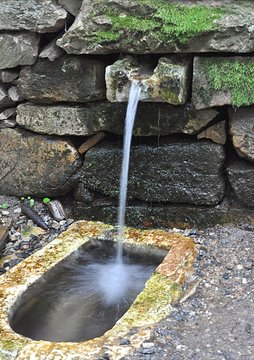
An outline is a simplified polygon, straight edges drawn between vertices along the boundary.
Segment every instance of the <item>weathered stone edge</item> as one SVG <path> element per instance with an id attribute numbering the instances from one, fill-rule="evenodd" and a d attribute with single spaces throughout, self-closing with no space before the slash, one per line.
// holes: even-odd
<path id="1" fill-rule="evenodd" d="M 10 327 L 8 321 L 8 314 L 12 312 L 13 305 L 18 297 L 33 283 L 37 280 L 48 270 L 52 268 L 60 261 L 86 242 L 92 237 L 107 237 L 107 231 L 112 229 L 112 226 L 97 222 L 80 221 L 75 223 L 66 231 L 42 249 L 13 268 L 0 278 L 0 303 L 2 311 L 0 315 L 0 355 L 9 359 L 26 359 L 33 354 L 52 354 L 56 351 L 62 353 L 62 360 L 68 354 L 73 352 L 80 355 L 80 359 L 91 359 L 91 355 L 100 352 L 101 348 L 110 347 L 114 359 L 118 359 L 119 352 L 123 347 L 114 346 L 114 340 L 125 334 L 134 326 L 143 327 L 158 321 L 168 315 L 171 310 L 171 303 L 179 298 L 181 294 L 181 285 L 185 278 L 186 273 L 190 272 L 196 253 L 194 241 L 179 234 L 168 233 L 162 230 L 146 230 L 126 229 L 126 242 L 171 250 L 165 259 L 147 283 L 146 288 L 137 298 L 127 313 L 119 320 L 115 326 L 101 337 L 96 339 L 81 343 L 53 343 L 46 341 L 37 341 L 31 340 L 14 332 Z M 148 313 L 140 315 L 140 310 L 147 299 L 147 295 L 153 294 Z M 143 329 L 139 341 L 135 343 L 136 347 L 150 334 Z M 131 346 L 123 349 L 131 351 Z"/>

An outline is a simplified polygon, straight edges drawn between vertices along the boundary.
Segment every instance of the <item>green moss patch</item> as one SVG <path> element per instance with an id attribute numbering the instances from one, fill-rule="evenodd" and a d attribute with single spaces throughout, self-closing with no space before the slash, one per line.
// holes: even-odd
<path id="1" fill-rule="evenodd" d="M 207 59 L 202 59 L 201 70 L 206 77 L 208 82 L 207 88 L 203 90 L 204 92 L 204 97 L 205 101 L 211 97 L 214 91 L 221 92 L 231 92 L 232 104 L 235 107 L 244 106 L 254 104 L 254 63 L 253 59 L 247 58 L 205 58 Z"/>
<path id="2" fill-rule="evenodd" d="M 128 324 L 130 326 L 141 326 L 145 324 L 157 322 L 169 315 L 171 311 L 173 302 L 180 298 L 182 290 L 180 285 L 172 281 L 169 277 L 156 273 L 154 273 L 148 281 L 145 288 L 136 299 L 130 309 L 123 318 L 123 322 Z"/>
<path id="3" fill-rule="evenodd" d="M 105 13 L 109 18 L 112 24 L 110 28 L 96 33 L 97 41 L 101 43 L 112 41 L 117 41 L 127 34 L 130 36 L 139 33 L 148 33 L 150 37 L 153 37 L 158 40 L 172 44 L 178 43 L 182 44 L 186 43 L 189 39 L 203 33 L 208 32 L 216 28 L 215 20 L 220 19 L 224 13 L 223 7 L 210 7 L 201 5 L 191 6 L 177 4 L 173 4 L 165 0 L 143 0 L 136 3 L 141 7 L 147 7 L 147 16 L 145 18 L 136 14 L 134 9 L 132 13 L 118 15 L 120 12 L 113 9 L 105 8 Z"/>

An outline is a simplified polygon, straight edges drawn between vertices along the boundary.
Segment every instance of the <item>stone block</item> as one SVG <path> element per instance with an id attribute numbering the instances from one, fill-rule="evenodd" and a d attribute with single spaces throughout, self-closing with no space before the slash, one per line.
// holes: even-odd
<path id="1" fill-rule="evenodd" d="M 107 98 L 110 101 L 128 101 L 131 83 L 133 80 L 137 81 L 141 88 L 140 99 L 142 101 L 166 102 L 172 104 L 177 105 L 186 103 L 188 96 L 188 92 L 190 85 L 190 60 L 182 57 L 169 56 L 160 58 L 157 65 L 153 71 L 150 62 L 140 63 L 135 59 L 129 56 L 121 60 L 119 60 L 106 68 L 106 76 Z"/>
<path id="2" fill-rule="evenodd" d="M 156 202 L 185 203 L 199 205 L 214 205 L 219 203 L 222 199 L 224 195 L 225 185 L 225 180 L 222 174 L 222 169 L 225 158 L 224 150 L 222 146 L 211 142 L 204 141 L 200 142 L 180 141 L 170 139 L 159 145 L 145 145 L 133 146 L 131 153 L 128 187 L 128 195 L 129 199 L 136 199 L 151 202 Z M 85 161 L 81 173 L 81 179 L 87 189 L 92 190 L 112 198 L 118 198 L 119 192 L 119 183 L 122 153 L 122 149 L 118 146 L 112 143 L 105 142 L 89 150 L 86 154 Z"/>
<path id="3" fill-rule="evenodd" d="M 0 26 L 0 30 L 7 30 L 11 31 L 28 30 L 32 32 L 40 32 L 44 33 L 53 32 L 58 30 L 64 27 L 66 16 L 67 18 L 67 12 L 53 0 L 25 0 L 27 1 L 19 0 L 1 0 L 0 15 L 1 21 Z"/>
<path id="4" fill-rule="evenodd" d="M 124 121 L 126 110 L 126 104 L 120 103 L 101 102 L 101 103 L 92 103 L 80 106 L 60 105 L 41 105 L 29 103 L 20 104 L 17 109 L 17 120 L 18 124 L 27 129 L 36 132 L 41 133 L 61 135 L 76 135 L 83 136 L 92 135 L 100 131 L 106 131 L 118 134 L 123 134 Z M 176 133 L 193 134 L 197 134 L 215 118 L 218 114 L 217 110 L 211 109 L 201 110 L 197 111 L 190 106 L 180 106 L 176 107 L 168 104 L 146 103 L 139 103 L 133 134 L 139 136 L 155 136 L 172 134 Z"/>
<path id="5" fill-rule="evenodd" d="M 250 107 L 245 107 L 234 110 L 231 109 L 229 113 L 230 118 L 229 129 L 232 139 L 233 144 L 237 152 L 240 156 L 254 162 L 254 125 L 253 127 L 254 121 L 254 106 Z"/>
<path id="6" fill-rule="evenodd" d="M 49 60 L 38 60 L 34 66 L 23 68 L 20 73 L 19 84 L 21 88 L 24 98 L 35 101 L 47 103 L 58 102 L 84 102 L 105 99 L 105 82 L 104 78 L 105 68 L 105 64 L 100 61 L 82 57 L 73 56 L 71 57 L 67 55 L 59 58 L 52 62 L 47 61 Z"/>
<path id="7" fill-rule="evenodd" d="M 41 196 L 54 196 L 66 194 L 75 184 L 75 176 L 82 164 L 81 158 L 72 144 L 68 141 L 58 138 L 35 135 L 29 132 L 23 130 L 11 129 L 0 130 L 0 194 L 22 196 L 32 195 Z"/>
<path id="8" fill-rule="evenodd" d="M 236 196 L 242 204 L 243 203 L 247 207 L 254 207 L 254 165 L 243 160 L 234 160 L 227 168 L 227 172 L 229 181 Z"/>
<path id="9" fill-rule="evenodd" d="M 82 4 L 82 0 L 58 0 L 58 3 L 66 10 L 74 16 L 78 16 L 77 15 L 80 9 Z"/>
<path id="10" fill-rule="evenodd" d="M 19 70 L 15 69 L 4 69 L 0 70 L 0 81 L 2 81 L 4 83 L 11 83 L 18 78 L 19 74 Z"/>
<path id="11" fill-rule="evenodd" d="M 247 53 L 254 51 L 254 31 L 253 22 L 254 12 L 252 0 L 241 1 L 233 0 L 224 2 L 216 1 L 211 5 L 206 1 L 198 2 L 177 0 L 173 2 L 164 0 L 150 0 L 146 1 L 134 0 L 111 1 L 105 0 L 84 1 L 80 12 L 73 24 L 57 43 L 69 53 L 80 54 L 92 54 L 125 53 L 138 54 L 183 52 L 181 53 L 196 52 L 233 52 Z"/>
<path id="12" fill-rule="evenodd" d="M 198 139 L 209 139 L 216 143 L 224 145 L 226 142 L 226 121 L 221 121 L 211 126 L 204 130 L 200 133 L 197 136 Z"/>
<path id="13" fill-rule="evenodd" d="M 30 65 L 34 64 L 37 58 L 38 52 L 39 41 L 39 37 L 36 33 L 23 32 L 18 33 L 0 33 L 0 69 L 11 68 L 16 67 L 20 65 Z"/>

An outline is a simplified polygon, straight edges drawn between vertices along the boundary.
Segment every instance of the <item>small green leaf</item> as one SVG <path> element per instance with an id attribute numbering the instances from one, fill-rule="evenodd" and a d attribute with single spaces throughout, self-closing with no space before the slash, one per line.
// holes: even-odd
<path id="1" fill-rule="evenodd" d="M 6 209 L 9 208 L 9 204 L 5 202 L 1 205 L 0 206 L 2 209 Z"/>
<path id="2" fill-rule="evenodd" d="M 31 207 L 33 207 L 35 203 L 34 199 L 30 198 L 29 201 L 30 208 Z"/>
<path id="3" fill-rule="evenodd" d="M 47 204 L 48 203 L 50 202 L 50 198 L 46 197 L 44 198 L 43 199 L 43 203 Z"/>

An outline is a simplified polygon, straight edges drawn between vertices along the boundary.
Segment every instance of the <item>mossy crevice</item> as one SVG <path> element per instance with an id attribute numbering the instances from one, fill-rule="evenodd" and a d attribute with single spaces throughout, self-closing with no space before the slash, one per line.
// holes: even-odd
<path id="1" fill-rule="evenodd" d="M 103 13 L 109 19 L 109 23 L 105 25 L 105 29 L 102 29 L 92 35 L 99 44 L 103 44 L 109 42 L 115 42 L 119 40 L 124 41 L 129 41 L 130 37 L 140 34 L 149 34 L 149 38 L 162 42 L 166 42 L 169 44 L 184 44 L 190 39 L 201 34 L 214 30 L 217 26 L 215 21 L 222 18 L 224 11 L 223 7 L 212 7 L 201 5 L 192 6 L 172 3 L 165 0 L 146 0 L 137 1 L 137 5 L 147 8 L 146 15 L 146 19 L 142 14 L 144 11 L 139 14 L 135 7 L 128 9 L 128 12 L 119 14 L 119 9 L 107 7 L 103 7 Z"/>
<path id="2" fill-rule="evenodd" d="M 254 63 L 253 59 L 247 58 L 207 58 L 202 60 L 201 67 L 201 71 L 207 80 L 207 86 L 201 93 L 205 103 L 209 103 L 210 100 L 215 91 L 220 92 L 231 93 L 231 100 L 234 107 L 246 106 L 249 105 L 254 104 Z"/>

